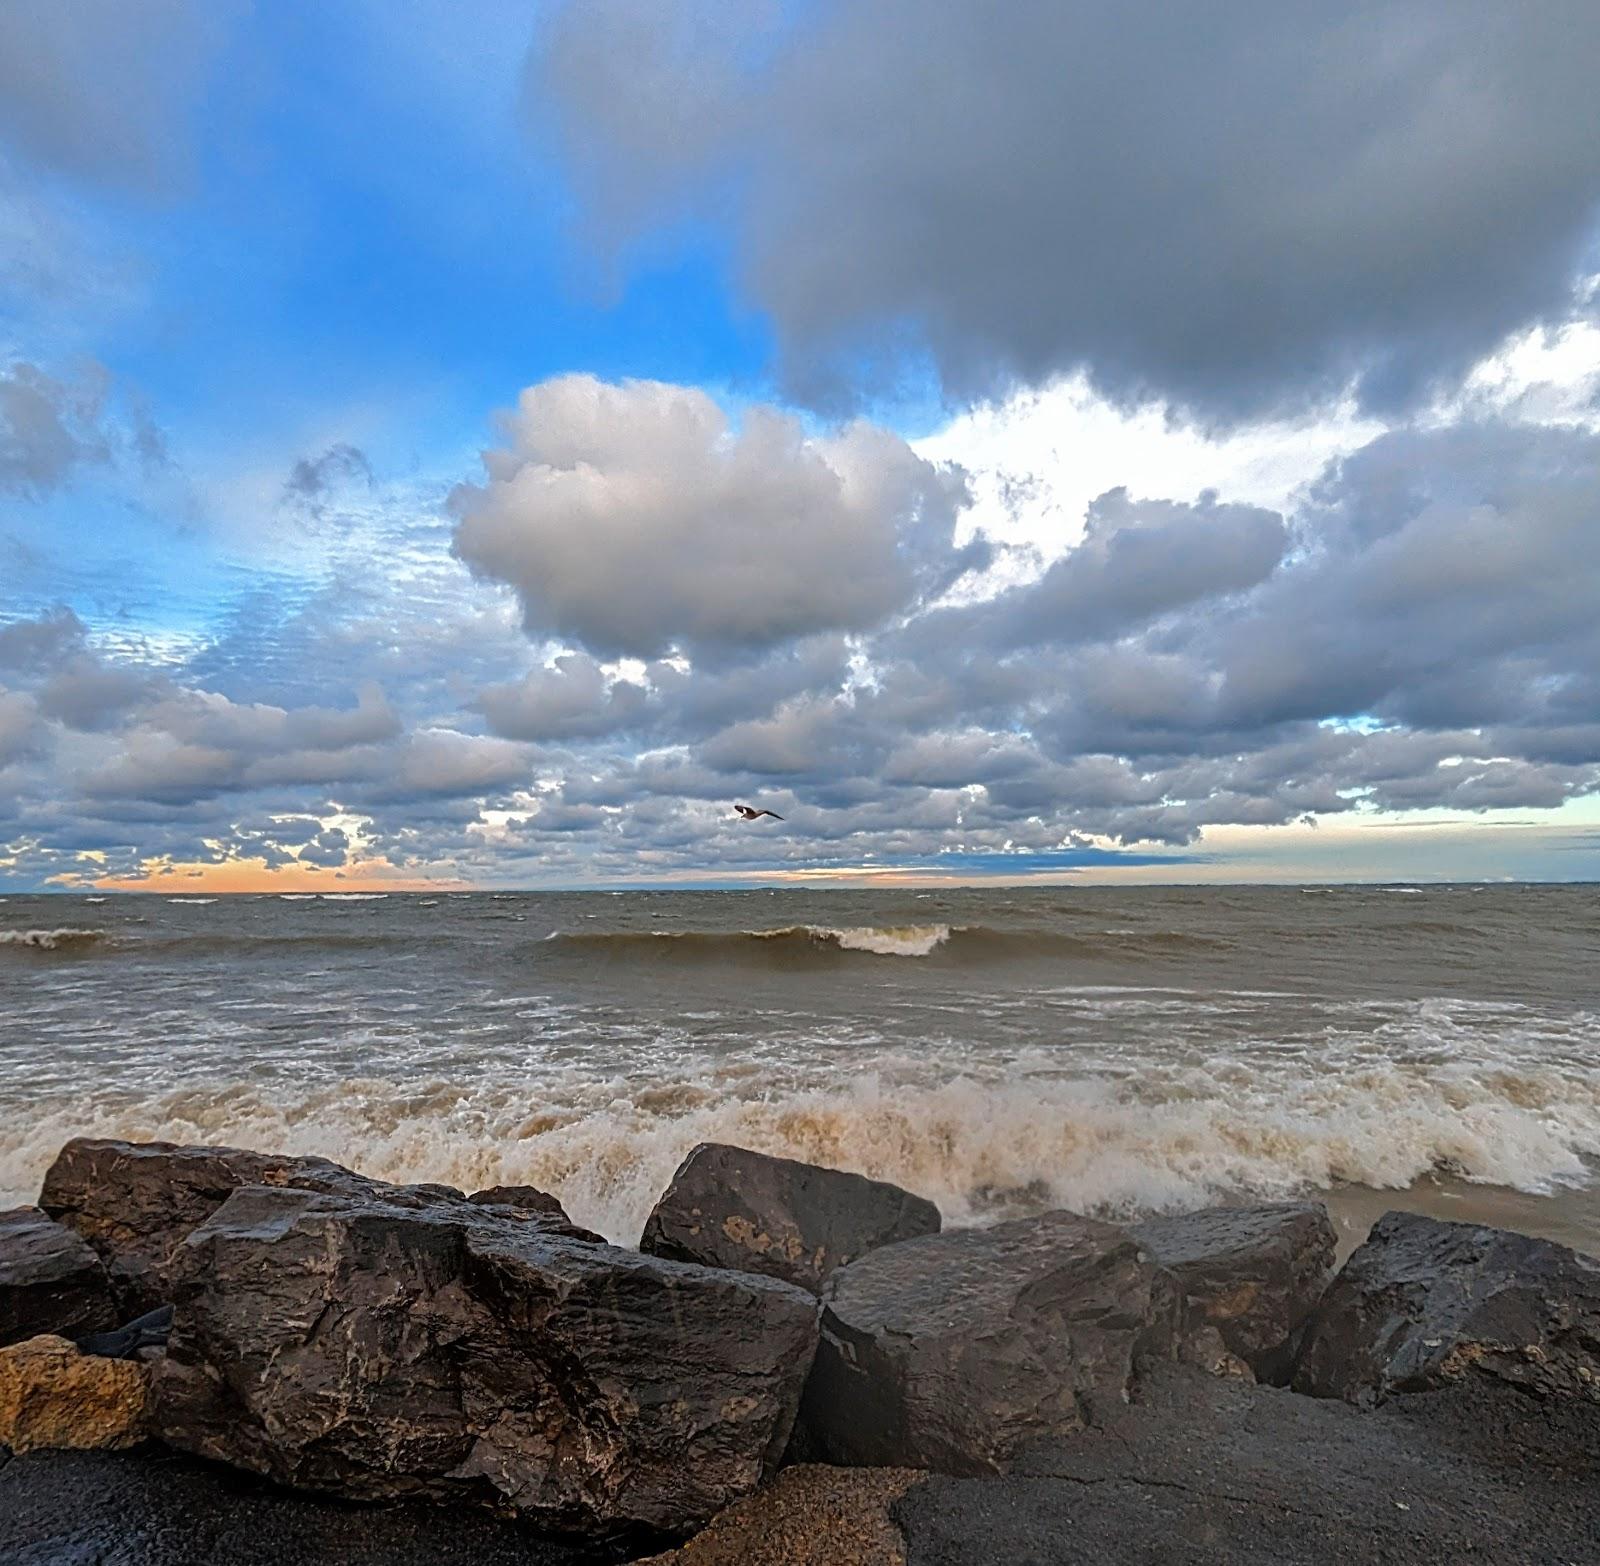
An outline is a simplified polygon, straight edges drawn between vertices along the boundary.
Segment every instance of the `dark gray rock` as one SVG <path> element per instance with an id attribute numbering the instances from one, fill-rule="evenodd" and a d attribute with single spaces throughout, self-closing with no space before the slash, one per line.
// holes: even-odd
<path id="1" fill-rule="evenodd" d="M 460 1191 L 445 1185 L 396 1186 L 367 1178 L 326 1159 L 261 1153 L 239 1149 L 77 1138 L 65 1145 L 45 1177 L 39 1206 L 88 1242 L 104 1260 L 125 1316 L 147 1312 L 174 1298 L 174 1267 L 185 1239 L 242 1186 L 263 1185 L 362 1197 L 381 1193 L 385 1202 L 421 1206 L 444 1200 L 463 1201 Z M 562 1227 L 566 1220 L 529 1212 L 529 1221 Z"/>
<path id="2" fill-rule="evenodd" d="M 559 1199 L 533 1186 L 496 1186 L 472 1193 L 467 1199 L 473 1204 L 506 1209 L 513 1213 L 528 1216 L 547 1227 L 552 1227 L 572 1238 L 587 1240 L 593 1243 L 606 1243 L 602 1236 L 572 1223 Z"/>
<path id="3" fill-rule="evenodd" d="M 958 1231 L 884 1248 L 837 1272 L 824 1292 L 822 1337 L 803 1407 L 807 1433 L 832 1462 L 919 1467 L 958 1474 L 1000 1470 L 1021 1444 L 1095 1423 L 1126 1402 L 1141 1362 L 1175 1354 L 1183 1309 L 1176 1280 L 1153 1262 L 1124 1229 L 1057 1211 L 984 1229 Z"/>
<path id="4" fill-rule="evenodd" d="M 639 1250 L 662 1257 L 773 1276 L 818 1292 L 832 1271 L 880 1247 L 939 1232 L 942 1218 L 934 1204 L 889 1183 L 723 1144 L 700 1144 L 689 1154 L 646 1222 Z"/>
<path id="5" fill-rule="evenodd" d="M 636 1550 L 571 1543 L 484 1515 L 426 1503 L 375 1507 L 292 1493 L 245 1474 L 150 1446 L 128 1453 L 37 1451 L 0 1466 L 0 1560 L 8 1566 L 601 1566 L 632 1557 Z"/>
<path id="6" fill-rule="evenodd" d="M 76 1346 L 82 1353 L 100 1357 L 123 1359 L 142 1358 L 147 1351 L 164 1350 L 169 1337 L 174 1316 L 174 1307 L 166 1305 L 143 1315 L 117 1329 L 87 1334 L 76 1339 Z"/>
<path id="7" fill-rule="evenodd" d="M 1296 1334 L 1325 1289 L 1338 1242 L 1326 1209 L 1321 1203 L 1292 1203 L 1206 1210 L 1147 1221 L 1129 1229 L 1136 1239 L 1150 1249 L 1156 1261 L 1176 1274 L 1186 1294 L 1192 1322 L 1215 1329 L 1228 1351 L 1246 1363 L 1261 1381 L 1287 1380 Z"/>
<path id="8" fill-rule="evenodd" d="M 1375 1225 L 1368 1240 L 1348 1259 L 1309 1321 L 1292 1380 L 1296 1391 L 1363 1402 L 1450 1384 L 1468 1376 L 1492 1378 L 1534 1394 L 1600 1400 L 1600 1262 L 1549 1241 L 1476 1225 L 1447 1222 L 1411 1213 L 1390 1212 Z"/>
<path id="9" fill-rule="evenodd" d="M 101 1258 L 80 1238 L 36 1208 L 25 1207 L 0 1213 L 0 1348 L 45 1333 L 66 1337 L 116 1324 L 118 1312 Z"/>
<path id="10" fill-rule="evenodd" d="M 1541 1402 L 1480 1381 L 1393 1401 L 1373 1411 L 1163 1367 L 1142 1382 L 1137 1399 L 1104 1429 L 1081 1433 L 1020 1453 L 1007 1477 L 955 1478 L 934 1475 L 907 1490 L 891 1509 L 904 1534 L 906 1566 L 1414 1566 L 1593 1566 L 1600 1554 L 1600 1404 Z"/>
<path id="11" fill-rule="evenodd" d="M 597 1534 L 631 1526 L 682 1532 L 756 1487 L 783 1451 L 815 1345 L 817 1304 L 809 1294 L 774 1280 L 677 1264 L 570 1238 L 460 1198 L 411 1207 L 374 1197 L 246 1187 L 187 1239 L 167 1357 L 156 1366 L 154 1430 L 171 1445 L 303 1488 L 360 1499 L 422 1498 L 479 1505 L 564 1530 Z"/>

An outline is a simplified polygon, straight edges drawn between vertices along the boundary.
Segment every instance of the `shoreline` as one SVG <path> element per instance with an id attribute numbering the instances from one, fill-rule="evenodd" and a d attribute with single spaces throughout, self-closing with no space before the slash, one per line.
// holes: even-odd
<path id="1" fill-rule="evenodd" d="M 1498 1561 L 1578 1560 L 1600 1526 L 1600 1260 L 1509 1231 L 1391 1211 L 1353 1252 L 1316 1202 L 1216 1208 L 1122 1228 L 1059 1211 L 979 1229 L 945 1229 L 933 1205 L 895 1186 L 730 1146 L 697 1147 L 661 1194 L 636 1251 L 606 1245 L 538 1189 L 386 1185 L 324 1161 L 220 1148 L 80 1141 L 63 1148 L 34 1207 L 0 1219 L 0 1431 L 17 1450 L 0 1469 L 0 1545 L 28 1558 L 107 1547 L 130 1566 L 226 1561 L 339 1566 L 510 1560 L 577 1566 L 646 1558 L 689 1566 L 946 1566 L 965 1561 L 1150 1562 L 1177 1536 L 1194 1562 L 1454 1562 L 1488 1545 Z M 70 1321 L 103 1327 L 156 1304 L 132 1329 L 71 1339 Z"/>

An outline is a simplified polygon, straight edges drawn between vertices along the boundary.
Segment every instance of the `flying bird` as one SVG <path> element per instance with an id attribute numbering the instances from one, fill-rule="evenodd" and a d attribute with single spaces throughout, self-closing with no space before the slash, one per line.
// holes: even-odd
<path id="1" fill-rule="evenodd" d="M 785 819 L 769 809 L 762 809 L 758 810 L 745 804 L 735 804 L 734 809 L 745 822 L 752 822 L 764 817 L 769 817 L 780 822 Z"/>

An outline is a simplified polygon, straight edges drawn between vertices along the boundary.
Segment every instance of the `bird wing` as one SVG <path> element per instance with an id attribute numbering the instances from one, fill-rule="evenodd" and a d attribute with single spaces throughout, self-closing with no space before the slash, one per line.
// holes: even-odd
<path id="1" fill-rule="evenodd" d="M 776 820 L 781 821 L 785 819 L 769 809 L 759 812 L 759 815 L 769 816 Z"/>

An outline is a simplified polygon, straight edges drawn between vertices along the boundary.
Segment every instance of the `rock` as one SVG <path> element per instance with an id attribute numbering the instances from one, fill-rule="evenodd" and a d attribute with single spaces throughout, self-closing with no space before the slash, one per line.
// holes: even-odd
<path id="1" fill-rule="evenodd" d="M 903 1541 L 889 1508 L 913 1485 L 924 1480 L 925 1474 L 907 1469 L 851 1469 L 823 1466 L 787 1466 L 769 1486 L 724 1511 L 682 1548 L 641 1561 L 637 1566 L 906 1566 Z"/>
<path id="2" fill-rule="evenodd" d="M 1254 1383 L 1258 1380 L 1249 1364 L 1232 1353 L 1216 1328 L 1205 1322 L 1195 1326 L 1191 1320 L 1185 1329 L 1178 1350 L 1178 1361 L 1216 1377 Z"/>
<path id="3" fill-rule="evenodd" d="M 817 1293 L 832 1271 L 878 1248 L 939 1232 L 942 1218 L 934 1204 L 885 1182 L 722 1144 L 701 1144 L 688 1155 L 647 1221 L 639 1246 L 646 1254 L 777 1277 Z"/>
<path id="4" fill-rule="evenodd" d="M 1296 1334 L 1325 1289 L 1337 1242 L 1326 1208 L 1320 1202 L 1211 1209 L 1148 1221 L 1130 1228 L 1136 1239 L 1150 1249 L 1157 1262 L 1176 1274 L 1185 1292 L 1192 1321 L 1215 1328 L 1228 1352 L 1244 1361 L 1261 1381 L 1280 1382 L 1287 1378 Z"/>
<path id="5" fill-rule="evenodd" d="M 1600 1399 L 1600 1262 L 1555 1243 L 1481 1226 L 1392 1211 L 1377 1222 L 1366 1242 L 1349 1257 L 1308 1324 L 1291 1383 L 1297 1391 L 1361 1402 L 1448 1385 L 1470 1375 L 1493 1379 L 1541 1396 Z"/>
<path id="6" fill-rule="evenodd" d="M 1595 1566 L 1600 1475 L 1600 1405 L 1504 1396 L 1481 1382 L 1395 1400 L 1373 1411 L 1162 1366 L 1142 1380 L 1136 1401 L 1120 1411 L 1107 1429 L 1080 1433 L 1021 1453 L 1006 1477 L 965 1478 L 931 1475 L 894 1503 L 891 1512 L 905 1539 L 910 1566 L 1351 1566 Z"/>
<path id="7" fill-rule="evenodd" d="M 417 1206 L 464 1199 L 454 1187 L 432 1184 L 397 1186 L 373 1180 L 323 1158 L 267 1154 L 231 1148 L 77 1139 L 66 1144 L 46 1175 L 39 1205 L 78 1234 L 103 1258 L 125 1315 L 148 1312 L 174 1298 L 174 1263 L 187 1236 L 208 1219 L 240 1186 L 265 1185 L 362 1197 L 382 1192 L 386 1202 Z M 529 1221 L 551 1221 L 530 1213 Z"/>
<path id="8" fill-rule="evenodd" d="M 607 1545 L 551 1539 L 515 1523 L 425 1502 L 376 1507 L 293 1493 L 227 1467 L 196 1461 L 148 1443 L 130 1452 L 34 1452 L 0 1468 L 0 1561 L 9 1566 L 612 1566 L 626 1555 Z"/>
<path id="9" fill-rule="evenodd" d="M 115 1330 L 88 1334 L 76 1339 L 76 1345 L 83 1353 L 118 1359 L 130 1359 L 141 1357 L 149 1351 L 163 1351 L 168 1340 L 174 1316 L 173 1306 L 166 1305 L 148 1313 Z"/>
<path id="10" fill-rule="evenodd" d="M 984 1229 L 952 1232 L 881 1249 L 837 1272 L 824 1293 L 822 1337 L 803 1407 L 807 1432 L 832 1462 L 917 1467 L 957 1474 L 1000 1470 L 1022 1443 L 1094 1424 L 1126 1401 L 1141 1361 L 1175 1354 L 1183 1308 L 1176 1280 L 1154 1264 L 1125 1230 L 1060 1211 Z"/>
<path id="11" fill-rule="evenodd" d="M 51 1448 L 101 1449 L 131 1446 L 144 1436 L 149 1391 L 149 1371 L 144 1365 L 83 1355 L 71 1342 L 57 1336 L 43 1335 L 0 1350 L 0 1445 L 18 1453 Z"/>
<path id="12" fill-rule="evenodd" d="M 115 1324 L 117 1312 L 106 1271 L 99 1257 L 82 1239 L 37 1208 L 25 1207 L 0 1213 L 0 1347 L 49 1332 L 67 1336 Z"/>
<path id="13" fill-rule="evenodd" d="M 815 1299 L 775 1280 L 672 1263 L 570 1238 L 465 1199 L 410 1206 L 376 1197 L 250 1187 L 237 1192 L 187 1240 L 168 1355 L 156 1370 L 155 1429 L 170 1445 L 302 1488 L 362 1499 L 423 1498 L 480 1505 L 561 1530 L 594 1533 L 639 1526 L 681 1534 L 753 1489 L 775 1464 L 788 1437 L 817 1335 Z"/>
<path id="14" fill-rule="evenodd" d="M 473 1204 L 507 1209 L 514 1213 L 531 1217 L 548 1227 L 554 1227 L 569 1237 L 602 1244 L 606 1243 L 602 1236 L 572 1223 L 560 1201 L 554 1196 L 533 1186 L 496 1186 L 472 1193 L 467 1199 Z"/>

